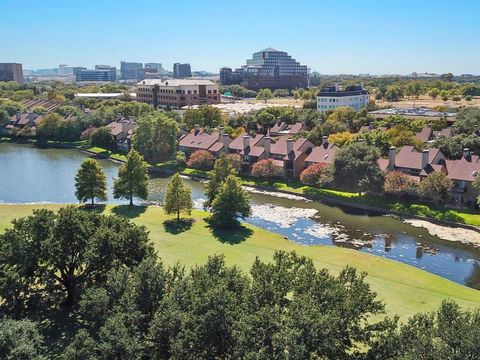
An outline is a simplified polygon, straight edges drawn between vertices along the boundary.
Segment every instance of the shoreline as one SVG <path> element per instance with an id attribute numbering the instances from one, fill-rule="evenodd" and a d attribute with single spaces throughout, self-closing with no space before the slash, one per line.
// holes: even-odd
<path id="1" fill-rule="evenodd" d="M 253 193 L 262 193 L 269 196 L 288 198 L 296 200 L 302 200 L 306 202 L 315 201 L 331 206 L 342 207 L 346 207 L 364 211 L 372 215 L 398 216 L 400 221 L 418 228 L 425 228 L 432 236 L 436 236 L 442 240 L 460 243 L 472 246 L 476 248 L 480 248 L 480 228 L 476 226 L 462 223 L 436 219 L 395 211 L 390 209 L 371 206 L 342 200 L 326 196 L 317 196 L 295 193 L 291 191 L 273 188 L 251 184 L 241 186 L 246 190 Z M 122 164 L 124 161 L 107 156 L 103 156 L 92 151 L 73 145 L 70 149 L 76 150 L 90 156 L 108 160 L 116 164 Z M 195 181 L 206 180 L 197 174 L 189 174 L 183 171 L 177 171 L 183 176 Z M 150 169 L 156 173 L 162 173 L 168 176 L 175 172 L 168 169 L 160 169 L 150 165 Z M 45 147 L 56 148 L 67 148 L 57 144 L 50 144 Z M 9 204 L 0 202 L 0 204 L 8 205 Z M 41 203 L 48 204 L 48 202 L 42 202 Z"/>

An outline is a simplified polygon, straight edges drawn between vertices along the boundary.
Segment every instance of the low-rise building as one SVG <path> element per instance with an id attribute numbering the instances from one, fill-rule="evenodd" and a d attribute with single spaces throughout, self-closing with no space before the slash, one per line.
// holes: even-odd
<path id="1" fill-rule="evenodd" d="M 145 79 L 137 84 L 137 101 L 150 104 L 156 108 L 158 107 L 174 109 L 180 109 L 185 106 L 212 104 L 216 104 L 220 103 L 221 99 L 217 85 L 213 82 L 209 80 L 191 79 L 171 79 L 163 81 L 159 79 Z"/>
<path id="2" fill-rule="evenodd" d="M 269 131 L 270 136 L 284 136 L 286 135 L 291 136 L 298 135 L 301 131 L 306 130 L 306 126 L 302 123 L 298 122 L 294 124 L 288 124 L 285 122 L 281 121 L 277 121 L 272 127 Z"/>
<path id="3" fill-rule="evenodd" d="M 333 164 L 336 152 L 337 152 L 338 148 L 334 143 L 328 143 L 328 136 L 323 136 L 321 145 L 313 147 L 311 153 L 306 157 L 305 162 L 305 167 L 307 167 L 318 164 L 322 164 L 326 167 Z"/>
<path id="4" fill-rule="evenodd" d="M 363 84 L 356 86 L 348 86 L 344 89 L 341 90 L 337 82 L 334 87 L 330 87 L 322 88 L 317 96 L 317 111 L 324 112 L 334 110 L 339 107 L 351 107 L 358 111 L 363 107 L 367 105 L 369 101 L 369 93 L 364 88 Z"/>
<path id="5" fill-rule="evenodd" d="M 124 119 L 126 118 L 121 118 L 107 125 L 107 127 L 111 129 L 111 132 L 114 140 L 115 146 L 118 151 L 124 152 L 128 152 L 131 146 L 131 142 L 133 134 L 137 126 L 134 118 Z"/>
<path id="6" fill-rule="evenodd" d="M 480 173 L 480 160 L 478 155 L 472 155 L 467 147 L 463 151 L 462 158 L 458 160 L 446 160 L 446 165 L 447 177 L 453 181 L 453 186 L 448 195 L 448 202 L 460 206 L 465 204 L 472 205 L 476 203 L 477 192 L 471 186 Z"/>

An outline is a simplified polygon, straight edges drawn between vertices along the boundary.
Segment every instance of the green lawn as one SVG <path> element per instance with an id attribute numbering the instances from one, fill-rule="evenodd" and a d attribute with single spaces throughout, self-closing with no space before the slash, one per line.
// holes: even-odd
<path id="1" fill-rule="evenodd" d="M 168 264 L 179 262 L 187 266 L 203 263 L 210 254 L 225 254 L 227 263 L 236 265 L 247 271 L 257 255 L 261 260 L 270 261 L 275 250 L 295 251 L 313 259 L 317 267 L 324 267 L 337 274 L 346 264 L 368 273 L 367 281 L 386 303 L 388 314 L 397 313 L 404 319 L 416 312 L 435 309 L 444 298 L 454 299 L 463 306 L 480 306 L 480 291 L 465 287 L 429 273 L 401 263 L 353 250 L 327 246 L 301 246 L 280 236 L 249 225 L 234 231 L 212 231 L 204 220 L 206 213 L 194 210 L 192 217 L 196 219 L 191 227 L 177 234 L 164 223 L 168 218 L 159 207 L 148 207 L 108 206 L 107 211 L 130 217 L 137 223 L 144 225 L 150 230 L 150 236 L 160 257 Z M 8 226 L 10 219 L 29 215 L 34 207 L 58 209 L 59 205 L 0 205 L 0 232 Z"/>

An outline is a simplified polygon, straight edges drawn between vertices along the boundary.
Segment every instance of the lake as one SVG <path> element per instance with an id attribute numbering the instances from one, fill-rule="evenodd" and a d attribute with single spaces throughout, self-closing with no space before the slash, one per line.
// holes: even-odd
<path id="1" fill-rule="evenodd" d="M 251 193 L 252 216 L 246 222 L 283 235 L 289 239 L 305 246 L 320 244 L 347 247 L 406 263 L 465 285 L 480 289 L 480 250 L 472 247 L 443 240 L 431 235 L 423 228 L 416 228 L 390 216 L 372 216 L 352 210 L 329 206 L 294 196 L 286 196 L 264 192 L 256 191 Z M 85 154 L 75 150 L 61 149 L 42 149 L 26 145 L 0 143 L 0 203 L 68 203 L 77 202 L 74 193 L 74 177 L 81 163 L 85 158 Z M 109 202 L 118 203 L 125 203 L 125 201 L 113 199 L 111 187 L 118 170 L 118 165 L 106 160 L 99 160 L 106 173 L 109 184 Z M 152 178 L 149 185 L 151 194 L 150 200 L 161 202 L 168 178 Z M 185 179 L 192 190 L 192 194 L 196 208 L 201 208 L 204 197 L 204 186 L 201 182 Z"/>

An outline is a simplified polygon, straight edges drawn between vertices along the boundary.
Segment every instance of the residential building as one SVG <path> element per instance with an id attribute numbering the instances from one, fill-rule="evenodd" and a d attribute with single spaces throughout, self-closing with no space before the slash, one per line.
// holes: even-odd
<path id="1" fill-rule="evenodd" d="M 173 67 L 173 77 L 181 79 L 182 78 L 187 78 L 192 76 L 190 64 L 186 63 L 185 64 L 175 63 Z"/>
<path id="2" fill-rule="evenodd" d="M 441 171 L 445 172 L 445 157 L 439 149 L 435 148 L 425 149 L 421 152 L 416 151 L 413 146 L 404 146 L 397 152 L 395 147 L 390 147 L 388 159 L 379 159 L 378 162 L 381 169 L 385 171 L 396 171 L 404 173 L 411 176 L 418 181 L 435 171 Z"/>
<path id="3" fill-rule="evenodd" d="M 141 75 L 141 71 L 140 71 L 143 67 L 143 63 L 121 61 L 120 72 L 120 76 L 122 80 L 140 80 Z"/>
<path id="4" fill-rule="evenodd" d="M 286 135 L 291 136 L 298 135 L 301 131 L 306 130 L 306 126 L 302 123 L 298 122 L 294 124 L 288 124 L 282 121 L 277 121 L 272 127 L 269 131 L 269 135 L 274 137 L 277 136 L 284 136 Z"/>
<path id="5" fill-rule="evenodd" d="M 212 133 L 208 133 L 201 129 L 199 125 L 195 125 L 194 129 L 190 133 L 186 134 L 179 139 L 179 150 L 184 152 L 189 157 L 194 151 L 203 150 L 210 151 L 214 156 L 218 157 L 223 152 L 228 152 L 229 145 L 232 141 L 231 137 L 223 131 L 223 127 Z"/>
<path id="6" fill-rule="evenodd" d="M 305 167 L 307 167 L 318 164 L 322 164 L 325 168 L 333 163 L 338 147 L 333 143 L 328 143 L 328 136 L 323 136 L 321 145 L 313 147 L 311 153 L 306 157 L 305 162 Z"/>
<path id="7" fill-rule="evenodd" d="M 334 87 L 330 87 L 322 88 L 317 96 L 317 111 L 324 112 L 334 110 L 339 107 L 351 107 L 358 111 L 363 107 L 366 106 L 369 101 L 369 94 L 364 88 L 363 84 L 356 86 L 348 86 L 344 89 L 341 90 L 337 82 Z"/>
<path id="8" fill-rule="evenodd" d="M 112 82 L 116 81 L 116 67 L 111 67 L 107 65 L 96 65 L 94 69 L 84 69 L 76 71 L 75 76 L 76 82 L 87 82 L 91 83 L 102 82 Z"/>
<path id="9" fill-rule="evenodd" d="M 132 136 L 137 126 L 134 118 L 127 119 L 122 117 L 106 126 L 111 129 L 111 132 L 114 140 L 115 146 L 118 151 L 124 152 L 128 152 L 130 148 L 131 144 Z"/>
<path id="10" fill-rule="evenodd" d="M 446 165 L 447 177 L 453 181 L 453 187 L 449 192 L 447 200 L 451 203 L 460 206 L 466 204 L 471 205 L 475 205 L 476 203 L 477 192 L 473 189 L 472 185 L 475 180 L 480 174 L 480 165 L 479 156 L 471 154 L 468 148 L 463 149 L 462 159 L 456 160 L 446 160 Z"/>
<path id="11" fill-rule="evenodd" d="M 14 81 L 18 83 L 23 83 L 24 81 L 23 73 L 22 64 L 16 63 L 0 63 L 0 81 Z"/>
<path id="12" fill-rule="evenodd" d="M 289 89 L 306 87 L 308 83 L 308 71 L 307 66 L 302 65 L 285 52 L 270 48 L 268 48 L 253 54 L 252 58 L 247 60 L 245 65 L 240 68 L 233 71 L 229 68 L 222 68 L 220 76 L 222 84 L 233 84 L 240 83 L 244 86 L 250 89 L 256 89 L 267 88 L 274 89 L 285 88 Z"/>
<path id="13" fill-rule="evenodd" d="M 6 126 L 7 132 L 11 132 L 15 129 L 21 129 L 27 126 L 31 128 L 35 128 L 43 119 L 45 115 L 41 115 L 34 112 L 26 112 L 22 113 L 18 112 L 17 114 L 13 115 L 10 119 L 10 123 Z"/>
<path id="14" fill-rule="evenodd" d="M 218 86 L 210 80 L 188 79 L 171 79 L 167 80 L 153 79 L 145 79 L 137 84 L 137 101 L 151 104 L 155 108 L 160 107 L 164 108 L 177 109 L 187 106 L 209 104 L 216 104 L 220 103 L 221 97 L 218 90 Z"/>
<path id="15" fill-rule="evenodd" d="M 29 111 L 33 111 L 36 108 L 43 108 L 48 112 L 52 111 L 59 107 L 64 105 L 64 102 L 54 100 L 38 99 L 24 99 L 19 102 Z"/>

